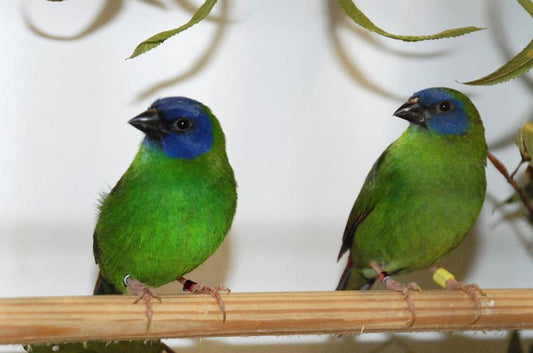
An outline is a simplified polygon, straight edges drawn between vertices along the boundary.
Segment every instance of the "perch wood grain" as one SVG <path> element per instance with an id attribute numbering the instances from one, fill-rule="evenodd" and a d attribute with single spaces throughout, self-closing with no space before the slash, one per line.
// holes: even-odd
<path id="1" fill-rule="evenodd" d="M 497 330 L 506 329 L 533 329 L 533 289 L 516 289 L 512 290 L 485 290 L 486 296 L 481 297 L 481 311 L 476 310 L 474 300 L 461 292 L 441 290 L 430 290 L 412 294 L 416 310 L 416 318 L 412 323 L 413 318 L 400 294 L 386 291 L 234 293 L 222 295 L 227 311 L 227 320 L 223 324 L 221 313 L 214 299 L 207 295 L 193 295 L 187 294 L 162 297 L 162 303 L 153 300 L 154 313 L 150 329 L 146 331 L 145 307 L 143 303 L 133 304 L 134 298 L 129 296 L 106 296 L 15 298 L 0 299 L 0 344 L 67 342 L 91 340 L 119 340 L 191 337 L 313 334 L 357 334 L 367 332 L 413 331 Z M 472 322 L 480 312 L 479 320 Z"/>

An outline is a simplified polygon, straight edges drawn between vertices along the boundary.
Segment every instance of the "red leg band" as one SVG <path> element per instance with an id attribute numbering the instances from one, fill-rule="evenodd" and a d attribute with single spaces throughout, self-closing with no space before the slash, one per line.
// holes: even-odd
<path id="1" fill-rule="evenodd" d="M 383 271 L 379 273 L 378 276 L 381 281 L 381 282 L 385 282 L 389 277 L 389 274 L 385 271 Z"/>
<path id="2" fill-rule="evenodd" d="M 183 285 L 183 291 L 191 291 L 192 293 L 192 287 L 197 284 L 197 283 L 191 280 L 186 280 Z"/>

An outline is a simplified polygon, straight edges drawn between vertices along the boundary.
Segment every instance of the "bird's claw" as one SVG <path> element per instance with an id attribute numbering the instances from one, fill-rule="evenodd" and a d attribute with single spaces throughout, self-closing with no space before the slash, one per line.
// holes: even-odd
<path id="1" fill-rule="evenodd" d="M 395 280 L 391 277 L 387 277 L 384 282 L 386 288 L 400 293 L 403 295 L 403 299 L 407 302 L 408 310 L 412 313 L 413 317 L 412 322 L 410 326 L 414 323 L 415 309 L 414 303 L 410 295 L 410 291 L 414 291 L 421 292 L 422 290 L 420 286 L 414 282 L 410 282 L 406 284 Z"/>
<path id="2" fill-rule="evenodd" d="M 407 304 L 408 310 L 412 313 L 412 318 L 408 325 L 409 328 L 414 324 L 415 320 L 415 306 L 410 295 L 410 291 L 414 291 L 421 292 L 422 290 L 420 286 L 414 282 L 410 282 L 406 284 L 395 280 L 384 271 L 381 265 L 374 261 L 370 261 L 370 266 L 376 273 L 387 289 L 395 291 L 401 293 L 403 296 L 403 300 L 405 300 Z"/>
<path id="3" fill-rule="evenodd" d="M 134 305 L 142 299 L 145 299 L 146 301 L 146 297 L 151 298 L 153 298 L 157 300 L 161 303 L 162 303 L 162 301 L 161 297 L 154 292 L 153 289 L 149 288 L 150 287 L 147 287 L 143 288 L 134 302 Z"/>
<path id="4" fill-rule="evenodd" d="M 137 295 L 137 297 L 132 304 L 135 304 L 142 300 L 145 300 L 147 322 L 146 331 L 148 331 L 151 325 L 152 318 L 153 314 L 153 309 L 151 301 L 151 298 L 155 298 L 157 300 L 161 303 L 162 302 L 161 297 L 156 294 L 152 288 L 148 287 L 143 283 L 129 276 L 123 281 L 127 286 L 128 291 L 134 295 Z"/>
<path id="5" fill-rule="evenodd" d="M 410 291 L 422 292 L 421 288 L 418 284 L 414 282 L 410 282 L 406 284 L 397 281 L 389 277 L 386 281 L 385 286 L 389 289 L 399 292 L 401 292 L 404 296 L 404 298 L 408 296 Z"/>
<path id="6" fill-rule="evenodd" d="M 487 296 L 486 295 L 479 286 L 475 283 L 468 284 L 454 279 L 448 279 L 446 283 L 446 288 L 452 290 L 459 290 L 468 295 L 474 301 L 477 312 L 476 316 L 470 324 L 473 324 L 478 321 L 481 316 L 481 302 L 477 294 L 478 293 L 483 296 Z"/>
<path id="7" fill-rule="evenodd" d="M 467 294 L 471 295 L 475 295 L 477 291 L 480 295 L 486 296 L 484 295 L 486 295 L 483 291 L 479 286 L 478 284 L 474 283 L 468 284 L 454 279 L 450 279 L 446 282 L 446 286 L 448 289 L 459 290 L 460 290 Z"/>
<path id="8" fill-rule="evenodd" d="M 220 295 L 221 293 L 226 294 L 231 292 L 230 289 L 222 285 L 212 288 L 196 282 L 181 277 L 177 280 L 183 284 L 183 290 L 193 293 L 203 293 L 212 295 L 215 299 L 222 313 L 223 318 L 222 320 L 223 324 L 226 320 L 226 311 L 225 304 L 223 300 Z"/>

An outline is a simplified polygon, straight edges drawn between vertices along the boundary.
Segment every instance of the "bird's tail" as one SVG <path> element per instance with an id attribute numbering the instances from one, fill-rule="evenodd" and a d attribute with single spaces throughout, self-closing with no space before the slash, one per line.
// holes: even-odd
<path id="1" fill-rule="evenodd" d="M 99 273 L 93 292 L 93 295 L 106 295 L 123 294 L 118 290 L 116 288 L 116 287 Z"/>
<path id="2" fill-rule="evenodd" d="M 370 279 L 363 276 L 361 272 L 356 269 L 352 267 L 353 264 L 350 256 L 348 256 L 347 264 L 343 273 L 335 290 L 369 290 L 375 281 L 375 277 Z"/>

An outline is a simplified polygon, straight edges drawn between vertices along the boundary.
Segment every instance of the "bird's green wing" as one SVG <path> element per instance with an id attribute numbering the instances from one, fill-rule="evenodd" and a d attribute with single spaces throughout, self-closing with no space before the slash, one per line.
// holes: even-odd
<path id="1" fill-rule="evenodd" d="M 390 145 L 381 155 L 375 163 L 367 176 L 364 184 L 354 204 L 350 214 L 343 234 L 342 243 L 337 260 L 340 260 L 343 254 L 351 248 L 354 240 L 355 233 L 357 228 L 372 211 L 383 193 L 381 189 L 386 186 L 386 181 L 381 182 L 381 179 L 386 178 L 383 173 L 380 173 L 387 159 L 389 152 L 393 145 Z"/>

